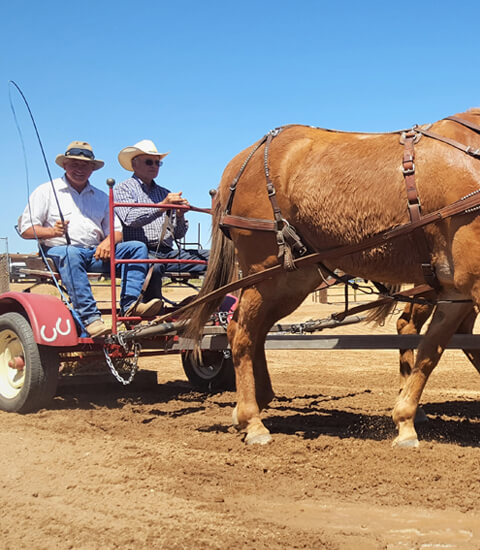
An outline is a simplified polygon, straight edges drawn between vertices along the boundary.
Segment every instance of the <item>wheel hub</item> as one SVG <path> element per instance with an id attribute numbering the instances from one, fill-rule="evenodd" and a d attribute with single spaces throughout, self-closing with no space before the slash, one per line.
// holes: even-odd
<path id="1" fill-rule="evenodd" d="M 25 378 L 25 363 L 23 359 L 24 355 L 24 351 L 21 342 L 15 333 L 10 330 L 5 330 L 0 333 L 0 393 L 7 398 L 13 398 L 20 392 L 24 384 Z"/>

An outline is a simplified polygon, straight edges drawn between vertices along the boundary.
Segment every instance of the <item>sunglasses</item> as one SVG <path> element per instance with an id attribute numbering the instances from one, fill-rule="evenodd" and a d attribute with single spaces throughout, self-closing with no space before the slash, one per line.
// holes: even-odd
<path id="1" fill-rule="evenodd" d="M 71 148 L 65 152 L 65 157 L 72 156 L 83 156 L 89 159 L 94 159 L 95 157 L 92 151 L 88 150 L 89 149 L 75 148 Z"/>
<path id="2" fill-rule="evenodd" d="M 145 159 L 144 162 L 147 166 L 151 166 L 154 164 L 159 167 L 161 167 L 163 164 L 163 162 L 159 160 Z"/>

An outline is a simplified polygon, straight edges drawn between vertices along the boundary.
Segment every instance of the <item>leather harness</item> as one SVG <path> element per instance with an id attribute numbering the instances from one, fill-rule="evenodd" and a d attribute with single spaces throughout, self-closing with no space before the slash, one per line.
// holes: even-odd
<path id="1" fill-rule="evenodd" d="M 226 236 L 230 238 L 229 228 L 275 232 L 279 251 L 278 256 L 283 262 L 283 268 L 288 271 L 298 269 L 294 258 L 299 258 L 310 252 L 304 244 L 294 227 L 283 217 L 277 201 L 275 189 L 270 176 L 268 158 L 270 145 L 273 139 L 289 125 L 272 130 L 256 143 L 230 185 L 230 195 L 220 221 L 220 227 Z M 480 207 L 480 190 L 438 211 L 423 216 L 415 180 L 415 153 L 414 146 L 422 136 L 441 141 L 475 158 L 480 158 L 480 148 L 476 149 L 430 131 L 431 124 L 426 126 L 415 126 L 408 130 L 393 132 L 400 135 L 400 143 L 404 145 L 402 168 L 407 196 L 407 204 L 410 220 L 410 224 L 387 230 L 366 240 L 358 245 L 348 245 L 335 248 L 335 257 L 339 257 L 338 250 L 345 255 L 370 248 L 382 243 L 383 239 L 390 240 L 390 235 L 410 234 L 414 242 L 417 258 L 421 266 L 425 282 L 436 291 L 440 286 L 431 262 L 431 254 L 424 228 L 426 225 L 444 218 L 474 210 Z M 234 197 L 238 182 L 254 154 L 265 143 L 264 156 L 264 168 L 268 196 L 272 205 L 274 220 L 258 219 L 232 215 L 231 211 Z M 444 119 L 460 124 L 480 134 L 480 126 L 456 116 L 451 116 Z M 318 263 L 329 256 L 329 250 L 309 255 L 318 257 Z M 466 199 L 475 204 L 468 209 L 462 208 L 462 201 Z"/>

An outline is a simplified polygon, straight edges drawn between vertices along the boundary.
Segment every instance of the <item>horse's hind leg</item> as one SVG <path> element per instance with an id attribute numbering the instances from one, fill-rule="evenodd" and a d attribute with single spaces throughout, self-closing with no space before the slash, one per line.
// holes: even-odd
<path id="1" fill-rule="evenodd" d="M 393 411 L 393 419 L 399 431 L 397 438 L 393 442 L 393 446 L 408 447 L 418 447 L 418 440 L 414 425 L 415 414 L 422 393 L 429 376 L 437 364 L 448 342 L 459 326 L 470 312 L 472 304 L 466 303 L 448 303 L 437 305 L 432 321 L 418 350 L 415 365 L 398 399 Z"/>
<path id="2" fill-rule="evenodd" d="M 397 321 L 397 330 L 398 334 L 420 334 L 421 329 L 435 307 L 434 305 L 420 304 L 407 304 L 402 314 Z M 400 393 L 403 388 L 407 379 L 411 372 L 414 364 L 414 349 L 400 349 Z M 472 334 L 477 315 L 478 314 L 473 307 L 459 326 L 456 333 L 461 334 Z M 462 350 L 475 368 L 480 373 L 480 350 Z"/>
<path id="3" fill-rule="evenodd" d="M 266 360 L 264 348 L 266 335 L 274 323 L 298 307 L 310 290 L 318 284 L 319 275 L 316 270 L 306 271 L 285 274 L 272 281 L 261 282 L 257 287 L 248 288 L 243 291 L 233 318 L 228 327 L 228 334 L 236 373 L 237 403 L 233 413 L 233 423 L 246 433 L 245 443 L 267 444 L 271 439 L 268 429 L 263 425 L 260 416 L 262 409 L 266 408 L 274 396 Z"/>

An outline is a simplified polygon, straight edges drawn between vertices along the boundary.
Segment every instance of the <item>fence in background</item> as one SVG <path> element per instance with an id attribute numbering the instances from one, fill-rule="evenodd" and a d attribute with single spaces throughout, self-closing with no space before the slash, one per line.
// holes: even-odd
<path id="1" fill-rule="evenodd" d="M 377 297 L 372 294 L 362 292 L 354 288 L 348 286 L 346 290 L 345 289 L 344 285 L 332 285 L 334 286 L 313 291 L 312 296 L 312 301 L 319 303 L 326 304 L 342 303 L 345 302 L 346 296 L 346 292 L 348 293 L 348 302 L 364 302 Z M 355 282 L 359 283 L 363 286 L 371 286 L 372 290 L 375 288 L 361 279 L 354 279 Z"/>

